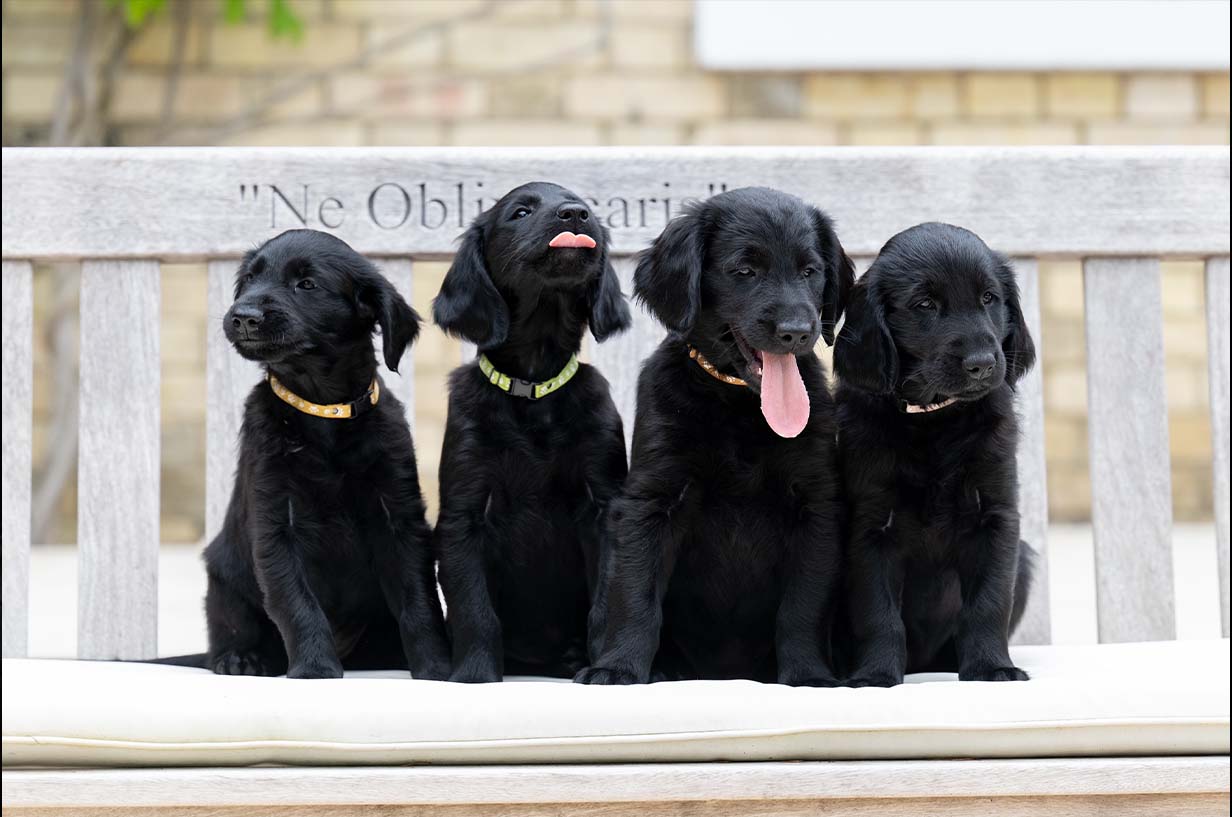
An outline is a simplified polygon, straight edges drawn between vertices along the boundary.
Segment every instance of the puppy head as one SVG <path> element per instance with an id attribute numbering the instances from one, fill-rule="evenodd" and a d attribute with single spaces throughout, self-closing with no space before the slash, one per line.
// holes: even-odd
<path id="1" fill-rule="evenodd" d="M 379 325 L 386 365 L 395 372 L 403 354 L 418 334 L 419 317 L 393 286 L 375 267 L 339 238 L 314 230 L 289 230 L 246 254 L 236 274 L 234 303 L 223 318 L 226 337 L 243 357 L 263 363 L 280 363 L 307 356 L 340 357 L 356 345 L 371 345 L 371 334 Z"/>
<path id="2" fill-rule="evenodd" d="M 470 225 L 433 305 L 433 318 L 444 330 L 487 349 L 504 343 L 520 307 L 531 309 L 545 291 L 577 292 L 584 297 L 586 319 L 595 338 L 599 341 L 630 326 L 631 316 L 608 257 L 609 233 L 579 197 L 567 189 L 551 183 L 535 182 L 513 189 Z"/>
<path id="3" fill-rule="evenodd" d="M 846 302 L 855 272 L 825 214 L 791 195 L 764 188 L 745 188 L 729 191 L 689 207 L 669 225 L 641 257 L 635 273 L 635 295 L 671 330 L 681 335 L 721 369 L 737 374 L 762 395 L 763 411 L 772 428 L 784 436 L 796 436 L 807 421 L 809 406 L 794 356 L 811 353 L 819 337 L 831 344 L 835 325 Z"/>
<path id="4" fill-rule="evenodd" d="M 1022 314 L 1017 286 L 1010 263 L 970 231 L 946 224 L 926 223 L 897 234 L 885 246 L 866 275 L 855 285 L 835 352 L 835 369 L 841 380 L 861 389 L 878 393 L 893 393 L 914 404 L 925 405 L 948 399 L 977 400 L 1007 382 L 1011 387 L 1035 362 L 1034 346 Z"/>

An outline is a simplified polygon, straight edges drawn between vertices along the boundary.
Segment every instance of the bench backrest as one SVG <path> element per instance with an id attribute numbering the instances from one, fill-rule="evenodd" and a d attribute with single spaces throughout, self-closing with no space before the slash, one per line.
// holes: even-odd
<path id="1" fill-rule="evenodd" d="M 1040 331 L 1038 257 L 1063 256 L 1083 258 L 1088 359 L 1089 433 L 1100 641 L 1154 640 L 1174 638 L 1170 469 L 1163 354 L 1159 259 L 1195 256 L 1206 260 L 1215 500 L 1223 633 L 1228 634 L 1229 155 L 1226 148 L 822 149 L 4 149 L 3 158 L 3 655 L 26 654 L 30 539 L 32 332 L 31 261 L 81 259 L 78 645 L 82 657 L 148 657 L 155 654 L 159 520 L 159 261 L 208 260 L 207 525 L 216 532 L 228 498 L 242 398 L 259 373 L 227 348 L 217 319 L 228 307 L 237 257 L 262 239 L 296 226 L 331 230 L 374 259 L 408 296 L 415 259 L 449 257 L 464 225 L 503 191 L 530 179 L 555 180 L 588 198 L 610 227 L 625 291 L 631 290 L 632 255 L 654 237 L 685 200 L 749 184 L 779 187 L 821 205 L 835 217 L 843 244 L 864 269 L 889 235 L 923 220 L 942 220 L 967 226 L 1016 261 L 1027 319 L 1044 358 L 1049 340 Z M 1020 387 L 1023 536 L 1045 553 L 1048 520 L 1040 365 Z M 633 330 L 588 351 L 610 380 L 627 425 L 631 429 L 637 368 L 663 330 L 638 308 Z M 1017 641 L 1044 644 L 1050 639 L 1047 567 L 1043 566 Z M 409 406 L 414 405 L 409 355 L 402 377 L 384 373 Z"/>

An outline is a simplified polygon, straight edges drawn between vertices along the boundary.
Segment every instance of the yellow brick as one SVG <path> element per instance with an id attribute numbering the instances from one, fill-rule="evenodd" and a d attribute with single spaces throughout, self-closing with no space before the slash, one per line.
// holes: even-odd
<path id="1" fill-rule="evenodd" d="M 318 67 L 321 60 L 338 63 L 354 57 L 359 53 L 361 45 L 361 30 L 357 27 L 338 24 L 305 26 L 302 38 L 297 41 L 271 37 L 266 27 L 258 24 L 229 25 L 221 24 L 212 27 L 209 48 L 209 60 L 214 65 L 238 68 L 263 68 L 275 66 L 289 66 L 307 69 Z"/>
<path id="2" fill-rule="evenodd" d="M 942 73 L 924 73 L 912 75 L 909 85 L 909 111 L 912 116 L 919 119 L 953 118 L 959 114 L 960 106 L 959 85 L 957 75 Z"/>
<path id="3" fill-rule="evenodd" d="M 535 19 L 556 20 L 569 14 L 570 10 L 569 5 L 565 0 L 498 0 L 491 8 L 493 16 L 503 19 Z"/>
<path id="4" fill-rule="evenodd" d="M 374 22 L 396 19 L 400 24 L 408 20 L 425 23 L 454 20 L 487 12 L 490 7 L 488 0 L 341 0 L 332 4 L 332 13 L 335 18 L 355 21 Z"/>
<path id="5" fill-rule="evenodd" d="M 68 21 L 75 20 L 80 10 L 79 0 L 9 0 L 3 4 L 3 14 L 6 22 L 10 20 L 63 20 Z"/>
<path id="6" fill-rule="evenodd" d="M 132 66 L 143 67 L 168 65 L 174 62 L 176 39 L 174 27 L 170 22 L 161 17 L 154 22 L 146 25 L 137 33 L 127 55 L 127 65 Z M 196 65 L 204 58 L 206 41 L 207 27 L 197 24 L 193 24 L 188 27 L 182 56 L 183 64 L 190 66 Z"/>
<path id="7" fill-rule="evenodd" d="M 1184 120 L 1196 117 L 1198 104 L 1194 77 L 1186 74 L 1139 74 L 1128 77 L 1126 89 L 1126 110 L 1129 117 L 1135 119 Z"/>
<path id="8" fill-rule="evenodd" d="M 804 122 L 796 120 L 724 120 L 701 125 L 694 133 L 690 144 L 733 145 L 837 145 L 837 130 L 835 126 L 827 123 Z"/>
<path id="9" fill-rule="evenodd" d="M 270 119 L 275 120 L 287 118 L 306 117 L 324 114 L 327 109 L 325 90 L 323 84 L 319 82 L 314 82 L 296 91 L 293 95 L 262 107 Z M 277 80 L 266 91 L 267 94 L 274 87 L 281 87 Z"/>
<path id="10" fill-rule="evenodd" d="M 598 22 L 569 20 L 534 23 L 483 20 L 452 26 L 446 35 L 448 64 L 462 69 L 492 71 L 526 68 L 554 60 L 552 56 L 569 54 L 568 64 L 571 69 L 599 66 L 603 60 L 599 44 L 601 36 Z M 582 49 L 581 56 L 574 56 L 575 49 Z M 587 43 L 593 44 L 594 48 L 586 48 Z"/>
<path id="11" fill-rule="evenodd" d="M 178 117 L 188 121 L 205 121 L 215 125 L 221 118 L 237 114 L 259 101 L 261 84 L 247 78 L 206 73 L 195 73 L 182 76 L 176 103 Z M 268 110 L 263 106 L 260 113 L 265 114 Z"/>
<path id="12" fill-rule="evenodd" d="M 1027 145 L 1076 144 L 1080 142 L 1077 126 L 1065 123 L 1040 123 L 1024 122 L 1019 124 L 990 123 L 986 124 L 951 123 L 938 124 L 932 128 L 931 143 L 941 145 Z"/>
<path id="13" fill-rule="evenodd" d="M 1201 79 L 1202 97 L 1202 111 L 1205 116 L 1210 117 L 1222 116 L 1226 118 L 1229 114 L 1230 107 L 1229 102 L 1229 73 L 1204 75 Z"/>
<path id="14" fill-rule="evenodd" d="M 447 144 L 444 135 L 444 129 L 439 125 L 432 123 L 413 123 L 399 124 L 383 121 L 373 129 L 368 143 L 374 145 L 403 146 L 437 146 Z"/>
<path id="15" fill-rule="evenodd" d="M 330 78 L 330 95 L 333 111 L 353 115 L 415 117 L 449 120 L 480 115 L 485 111 L 487 95 L 483 84 L 472 80 L 453 80 L 413 74 L 379 75 L 364 73 L 344 73 Z"/>
<path id="16" fill-rule="evenodd" d="M 460 123 L 453 127 L 450 143 L 455 145 L 522 146 L 555 145 L 597 145 L 602 143 L 599 127 L 593 124 L 530 120 L 485 120 Z"/>
<path id="17" fill-rule="evenodd" d="M 1059 365 L 1068 364 L 1085 366 L 1086 354 L 1086 340 L 1084 324 L 1080 318 L 1061 319 L 1054 317 L 1046 317 L 1042 330 L 1042 341 L 1045 348 L 1048 361 Z"/>
<path id="18" fill-rule="evenodd" d="M 674 125 L 617 125 L 610 128 L 607 143 L 614 145 L 676 145 L 684 143 L 684 133 L 681 127 Z"/>
<path id="19" fill-rule="evenodd" d="M 1205 371 L 1207 356 L 1207 336 L 1205 323 L 1200 316 L 1188 320 L 1176 318 L 1165 320 L 1163 329 L 1165 353 L 1170 367 L 1194 364 L 1201 364 L 1201 368 Z"/>
<path id="20" fill-rule="evenodd" d="M 966 78 L 965 89 L 966 113 L 975 118 L 1036 117 L 1040 111 L 1038 79 L 1032 74 L 998 73 L 994 74 L 972 74 Z"/>
<path id="21" fill-rule="evenodd" d="M 576 77 L 567 83 L 565 95 L 565 114 L 574 117 L 612 117 L 671 121 L 713 118 L 722 114 L 725 105 L 721 80 L 714 76 L 690 75 L 654 77 L 628 77 L 620 75 L 593 75 Z"/>
<path id="22" fill-rule="evenodd" d="M 491 80 L 488 84 L 489 113 L 492 118 L 526 119 L 531 118 L 559 118 L 562 104 L 562 80 L 552 73 L 532 73 L 524 76 L 503 77 Z"/>
<path id="23" fill-rule="evenodd" d="M 119 77 L 111 105 L 110 116 L 112 122 L 121 123 L 158 120 L 161 112 L 163 94 L 166 82 L 163 77 L 152 74 L 127 74 Z"/>
<path id="24" fill-rule="evenodd" d="M 848 128 L 843 143 L 853 145 L 912 145 L 921 144 L 922 134 L 919 126 L 908 122 L 891 122 L 875 123 L 855 123 Z"/>
<path id="25" fill-rule="evenodd" d="M 1041 261 L 1039 268 L 1041 287 L 1042 306 L 1045 320 L 1051 317 L 1073 318 L 1081 320 L 1084 314 L 1084 289 L 1081 263 L 1077 261 Z"/>
<path id="26" fill-rule="evenodd" d="M 1085 415 L 1087 411 L 1087 392 L 1085 370 L 1074 366 L 1066 365 L 1044 370 L 1045 410 L 1069 414 Z"/>
<path id="27" fill-rule="evenodd" d="M 615 20 L 636 19 L 667 21 L 691 21 L 693 17 L 693 0 L 577 0 L 575 4 L 575 14 L 584 17 L 597 17 L 609 12 Z"/>
<path id="28" fill-rule="evenodd" d="M 1161 285 L 1163 309 L 1166 317 L 1191 319 L 1202 323 L 1205 319 L 1205 286 L 1204 263 L 1197 261 L 1166 261 L 1161 263 Z"/>
<path id="29" fill-rule="evenodd" d="M 1085 418 L 1072 416 L 1045 415 L 1045 442 L 1047 462 L 1050 468 L 1054 463 L 1084 463 L 1087 459 L 1087 426 Z"/>
<path id="30" fill-rule="evenodd" d="M 1047 476 L 1050 520 L 1054 522 L 1068 522 L 1089 521 L 1091 504 L 1089 474 L 1084 464 L 1079 466 L 1065 464 L 1048 468 Z"/>
<path id="31" fill-rule="evenodd" d="M 1090 118 L 1115 116 L 1119 113 L 1121 93 L 1119 76 L 1107 73 L 1059 73 L 1044 77 L 1045 89 L 1046 113 L 1053 116 L 1070 116 Z"/>
<path id="32" fill-rule="evenodd" d="M 230 135 L 221 142 L 226 145 L 261 146 L 355 146 L 364 144 L 364 133 L 360 123 L 351 121 L 335 121 L 323 120 L 309 124 L 281 124 L 261 126 Z"/>
<path id="33" fill-rule="evenodd" d="M 1168 408 L 1173 411 L 1192 411 L 1203 408 L 1207 405 L 1209 399 L 1206 384 L 1205 370 L 1199 367 L 1173 365 L 1166 370 L 1165 377 Z"/>
<path id="34" fill-rule="evenodd" d="M 1198 144 L 1227 145 L 1229 141 L 1229 125 L 1225 123 L 1160 124 L 1092 123 L 1087 130 L 1087 141 L 1091 144 L 1138 145 Z"/>
<path id="35" fill-rule="evenodd" d="M 63 24 L 49 23 L 11 23 L 6 20 L 0 38 L 0 60 L 6 69 L 12 66 L 39 68 L 51 68 L 65 64 L 72 46 L 73 29 Z M 6 15 L 9 6 L 5 5 Z"/>
<path id="36" fill-rule="evenodd" d="M 692 56 L 688 30 L 684 26 L 671 23 L 648 24 L 622 22 L 614 25 L 610 34 L 609 45 L 613 65 L 617 67 L 663 69 L 672 69 L 684 67 Z"/>
<path id="37" fill-rule="evenodd" d="M 1200 465 L 1175 462 L 1172 475 L 1173 512 L 1175 520 L 1179 522 L 1201 522 L 1209 524 L 1212 517 L 1213 498 L 1212 471 L 1208 462 Z"/>
<path id="38" fill-rule="evenodd" d="M 860 119 L 887 118 L 902 118 L 908 113 L 908 80 L 902 75 L 828 74 L 809 76 L 804 82 L 804 111 L 806 115 L 819 118 Z"/>
<path id="39" fill-rule="evenodd" d="M 365 39 L 365 47 L 372 56 L 370 64 L 379 68 L 397 67 L 402 68 L 419 68 L 437 66 L 443 63 L 445 50 L 445 42 L 443 33 L 435 30 L 422 32 L 412 38 L 403 41 L 401 30 L 391 31 L 385 26 L 374 26 L 368 30 Z M 392 46 L 395 38 L 402 44 Z"/>

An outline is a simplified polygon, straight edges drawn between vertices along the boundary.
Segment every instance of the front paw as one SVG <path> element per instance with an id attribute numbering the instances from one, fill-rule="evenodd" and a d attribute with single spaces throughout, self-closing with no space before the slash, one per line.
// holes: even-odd
<path id="1" fill-rule="evenodd" d="M 859 673 L 849 678 L 845 685 L 852 688 L 875 687 L 887 688 L 903 684 L 904 675 L 886 671 L 872 671 Z"/>
<path id="2" fill-rule="evenodd" d="M 573 679 L 575 683 L 594 685 L 630 685 L 639 683 L 637 677 L 631 673 L 626 671 L 599 667 L 588 667 L 577 673 Z"/>
<path id="3" fill-rule="evenodd" d="M 799 687 L 831 688 L 842 686 L 842 682 L 838 679 L 826 674 L 779 673 L 778 684 Z"/>
<path id="4" fill-rule="evenodd" d="M 298 659 L 288 668 L 287 677 L 294 679 L 330 679 L 343 677 L 343 666 L 336 656 L 318 656 Z"/>
<path id="5" fill-rule="evenodd" d="M 988 681 L 992 682 L 1011 681 L 1029 681 L 1029 676 L 1025 671 L 1013 666 L 989 666 L 987 667 L 977 667 L 961 671 L 958 678 L 962 681 Z"/>
<path id="6" fill-rule="evenodd" d="M 425 680 L 442 681 L 451 679 L 451 667 L 448 661 L 438 661 L 434 660 L 421 667 L 412 670 L 412 678 L 419 680 Z"/>
<path id="7" fill-rule="evenodd" d="M 485 655 L 469 656 L 458 663 L 448 678 L 451 682 L 466 683 L 493 683 L 500 682 L 503 677 L 503 673 L 497 661 Z"/>
<path id="8" fill-rule="evenodd" d="M 274 676 L 280 674 L 258 651 L 228 650 L 211 657 L 209 667 L 216 674 L 222 675 L 253 676 Z"/>

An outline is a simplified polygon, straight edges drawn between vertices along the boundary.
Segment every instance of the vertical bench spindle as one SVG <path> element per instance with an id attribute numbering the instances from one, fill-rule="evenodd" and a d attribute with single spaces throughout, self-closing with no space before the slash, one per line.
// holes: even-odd
<path id="1" fill-rule="evenodd" d="M 2 266 L 2 318 L 0 322 L 0 336 L 3 340 L 2 394 L 0 399 L 3 460 L 1 497 L 2 501 L 3 601 L 2 657 L 23 657 L 27 654 L 28 638 L 29 566 L 31 539 L 31 496 L 32 478 L 31 455 L 32 427 L 32 267 L 28 261 L 5 261 Z"/>
<path id="2" fill-rule="evenodd" d="M 1018 451 L 1020 528 L 1020 535 L 1036 552 L 1032 587 L 1023 617 L 1012 639 L 1017 644 L 1051 644 L 1050 597 L 1047 546 L 1048 510 L 1044 422 L 1042 325 L 1040 313 L 1039 261 L 1032 259 L 1015 259 L 1014 264 L 1020 291 L 1020 305 L 1029 330 L 1036 346 L 1037 363 L 1018 383 L 1017 403 L 1019 412 L 1021 437 Z"/>
<path id="3" fill-rule="evenodd" d="M 1175 639 L 1175 604 L 1171 550 L 1172 506 L 1168 425 L 1165 394 L 1160 267 L 1158 259 L 1106 259 L 1086 259 L 1084 268 L 1088 373 L 1090 457 L 1099 639 L 1102 643 Z"/>
<path id="4" fill-rule="evenodd" d="M 153 657 L 156 653 L 157 585 L 159 534 L 160 374 L 159 361 L 160 291 L 159 264 L 154 261 L 84 261 L 81 270 L 81 357 L 78 495 L 79 596 L 78 601 L 78 653 L 81 658 L 138 659 Z"/>
<path id="5" fill-rule="evenodd" d="M 206 539 L 214 537 L 221 528 L 233 486 L 238 450 L 238 441 L 244 402 L 253 385 L 261 379 L 261 370 L 257 363 L 241 358 L 227 341 L 222 328 L 222 319 L 233 300 L 235 272 L 238 266 L 238 260 L 215 260 L 208 263 L 206 350 L 207 367 L 206 372 L 207 405 L 206 426 Z"/>
<path id="6" fill-rule="evenodd" d="M 1229 323 L 1230 277 L 1229 257 L 1208 259 L 1206 266 L 1206 293 L 1210 395 L 1212 433 L 1215 530 L 1218 549 L 1222 623 L 1222 635 L 1229 637 L 1229 399 L 1230 332 Z"/>

